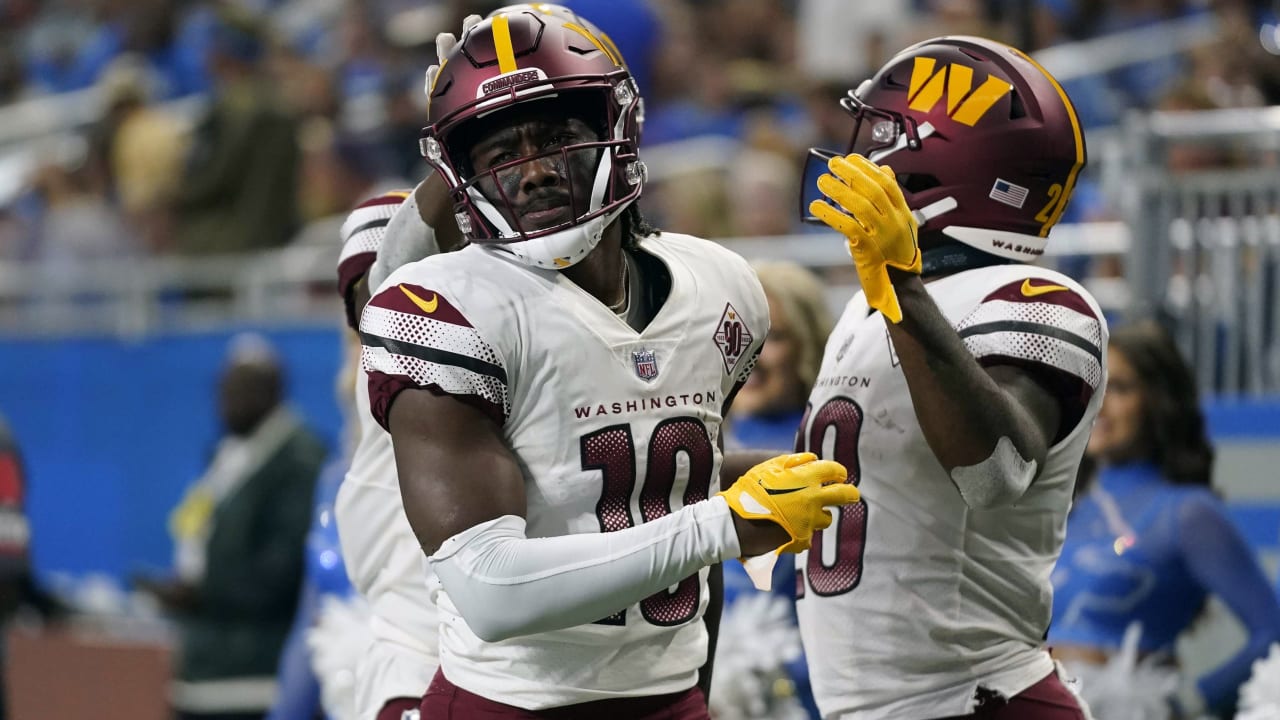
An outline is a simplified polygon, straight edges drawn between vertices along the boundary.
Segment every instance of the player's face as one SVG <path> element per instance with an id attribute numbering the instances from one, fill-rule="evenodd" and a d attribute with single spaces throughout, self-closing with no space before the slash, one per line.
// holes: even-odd
<path id="1" fill-rule="evenodd" d="M 1143 458 L 1145 453 L 1143 428 L 1144 416 L 1144 393 L 1140 377 L 1130 361 L 1123 353 L 1115 349 L 1109 349 L 1107 358 L 1109 378 L 1102 405 L 1089 442 L 1087 451 L 1092 456 L 1108 462 L 1119 462 Z"/>
<path id="2" fill-rule="evenodd" d="M 798 338 L 793 332 L 789 319 L 775 298 L 769 297 L 771 325 L 769 334 L 763 346 L 752 374 L 740 390 L 733 406 L 733 412 L 745 415 L 765 415 L 785 413 L 803 409 L 807 394 L 795 370 L 799 357 Z"/>
<path id="3" fill-rule="evenodd" d="M 532 232 L 572 221 L 588 211 L 592 181 L 600 149 L 594 147 L 565 150 L 566 146 L 597 141 L 599 137 L 585 121 L 544 108 L 512 115 L 510 122 L 482 134 L 470 151 L 471 166 L 480 179 L 477 187 L 501 212 L 512 228 L 525 232 Z"/>

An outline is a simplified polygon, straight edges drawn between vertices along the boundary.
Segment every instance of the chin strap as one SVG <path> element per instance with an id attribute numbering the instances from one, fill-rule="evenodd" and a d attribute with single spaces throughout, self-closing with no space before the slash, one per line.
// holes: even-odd
<path id="1" fill-rule="evenodd" d="M 947 274 L 984 267 L 1005 264 L 1012 264 L 1018 261 L 997 256 L 955 241 L 943 240 L 942 242 L 922 250 L 922 277 L 928 277 Z"/>

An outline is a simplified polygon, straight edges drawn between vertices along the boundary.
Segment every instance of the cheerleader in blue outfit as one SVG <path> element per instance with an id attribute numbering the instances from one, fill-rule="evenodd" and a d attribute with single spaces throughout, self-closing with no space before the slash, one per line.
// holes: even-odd
<path id="1" fill-rule="evenodd" d="M 1213 452 L 1207 437 L 1192 375 L 1169 336 L 1152 322 L 1115 330 L 1109 342 L 1109 386 L 1088 447 L 1088 457 L 1098 465 L 1096 474 L 1084 483 L 1068 522 L 1065 545 L 1053 576 L 1054 610 L 1048 638 L 1054 653 L 1081 681 L 1081 691 L 1099 719 L 1141 720 L 1197 716 L 1206 711 L 1229 712 L 1253 662 L 1266 654 L 1271 643 L 1280 640 L 1280 606 L 1256 560 L 1209 486 Z M 1179 679 L 1173 662 L 1176 637 L 1194 623 L 1211 595 L 1219 597 L 1246 627 L 1248 640 L 1233 657 L 1197 680 Z"/>

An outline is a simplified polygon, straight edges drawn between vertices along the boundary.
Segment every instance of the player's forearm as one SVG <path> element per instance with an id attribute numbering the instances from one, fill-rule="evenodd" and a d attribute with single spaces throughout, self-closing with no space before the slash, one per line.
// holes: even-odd
<path id="1" fill-rule="evenodd" d="M 657 520 L 616 532 L 527 539 L 524 520 L 510 515 L 483 523 L 447 539 L 430 560 L 451 602 L 479 638 L 492 642 L 514 637 L 582 625 L 604 618 L 680 581 L 707 566 L 741 554 L 732 515 L 725 501 L 720 497 L 685 508 Z"/>
<path id="2" fill-rule="evenodd" d="M 902 323 L 888 325 L 924 436 L 938 460 L 948 471 L 980 464 L 992 457 L 1002 437 L 1007 439 L 1022 458 L 1042 460 L 1046 450 L 1043 441 L 1028 429 L 1035 427 L 1035 421 L 982 367 L 967 349 L 956 331 L 934 303 L 918 276 L 890 271 L 903 312 Z"/>

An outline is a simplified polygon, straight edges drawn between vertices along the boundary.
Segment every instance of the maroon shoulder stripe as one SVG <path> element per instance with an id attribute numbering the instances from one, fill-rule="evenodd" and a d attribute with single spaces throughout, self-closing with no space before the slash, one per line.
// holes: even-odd
<path id="1" fill-rule="evenodd" d="M 1096 320 L 1096 314 L 1085 299 L 1072 289 L 1043 278 L 1026 278 L 1002 286 L 985 297 L 983 303 L 996 300 L 1020 303 L 1042 303 L 1066 307 Z"/>
<path id="2" fill-rule="evenodd" d="M 391 405 L 400 392 L 410 389 L 424 389 L 436 395 L 453 397 L 478 409 L 500 426 L 505 425 L 505 412 L 501 406 L 479 395 L 473 394 L 460 395 L 447 392 L 434 383 L 420 385 L 408 376 L 396 374 L 392 375 L 372 370 L 367 372 L 371 414 L 384 429 L 390 431 L 388 420 Z"/>
<path id="3" fill-rule="evenodd" d="M 339 294 L 345 297 L 353 285 L 360 277 L 364 276 L 376 261 L 377 253 L 370 251 L 355 254 L 343 259 L 338 266 L 338 286 Z"/>
<path id="4" fill-rule="evenodd" d="M 408 314 L 416 315 L 469 328 L 473 326 L 450 302 L 437 292 L 414 284 L 402 283 L 385 290 L 370 301 L 369 305 Z"/>

